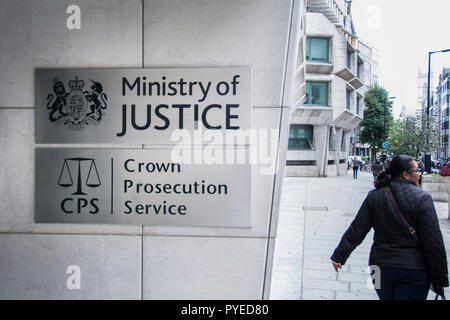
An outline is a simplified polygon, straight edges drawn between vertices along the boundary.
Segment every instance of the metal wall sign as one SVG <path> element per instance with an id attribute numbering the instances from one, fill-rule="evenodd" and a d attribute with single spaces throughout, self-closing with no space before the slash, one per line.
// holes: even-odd
<path id="1" fill-rule="evenodd" d="M 187 164 L 171 161 L 171 150 L 137 149 L 83 149 L 35 148 L 35 223 L 88 223 L 199 226 L 251 227 L 251 164 L 212 164 L 208 165 L 196 164 Z"/>
<path id="2" fill-rule="evenodd" d="M 101 144 L 105 143 L 120 144 L 175 144 L 173 133 L 178 130 L 210 130 L 222 132 L 237 130 L 246 130 L 252 128 L 252 67 L 228 67 L 226 68 L 171 68 L 139 69 L 37 69 L 35 76 L 35 109 L 36 143 L 41 144 L 67 143 L 82 144 Z"/>

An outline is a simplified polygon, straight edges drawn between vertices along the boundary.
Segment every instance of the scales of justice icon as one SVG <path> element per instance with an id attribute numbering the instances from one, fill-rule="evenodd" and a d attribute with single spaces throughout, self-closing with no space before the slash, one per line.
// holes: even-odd
<path id="1" fill-rule="evenodd" d="M 68 165 L 69 161 L 78 161 L 77 186 L 76 193 L 72 193 L 72 195 L 88 195 L 81 190 L 83 185 L 81 175 L 81 162 L 90 162 L 89 168 L 89 172 L 86 179 L 85 184 L 87 186 L 93 188 L 97 187 L 101 185 L 100 179 L 95 161 L 95 159 L 91 158 L 65 158 L 63 164 L 59 178 L 58 185 L 65 187 L 69 187 L 73 185 L 73 181 L 71 172 Z"/>

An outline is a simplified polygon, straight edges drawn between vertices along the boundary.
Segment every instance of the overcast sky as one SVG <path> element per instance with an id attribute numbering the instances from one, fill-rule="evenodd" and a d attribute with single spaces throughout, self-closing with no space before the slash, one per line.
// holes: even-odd
<path id="1" fill-rule="evenodd" d="M 408 114 L 413 114 L 418 107 L 417 101 L 419 92 L 417 75 L 420 66 L 421 72 L 426 73 L 428 62 L 428 52 L 450 48 L 450 39 L 448 23 L 450 19 L 450 0 L 353 0 L 352 9 L 352 16 L 357 35 L 362 39 L 378 49 L 380 54 L 379 59 L 379 83 L 388 91 L 390 96 L 395 96 L 393 114 L 397 118 L 404 104 Z M 450 52 L 446 53 L 436 53 L 432 55 L 431 68 L 434 73 L 434 84 L 437 84 L 439 74 L 443 67 L 450 67 Z"/>

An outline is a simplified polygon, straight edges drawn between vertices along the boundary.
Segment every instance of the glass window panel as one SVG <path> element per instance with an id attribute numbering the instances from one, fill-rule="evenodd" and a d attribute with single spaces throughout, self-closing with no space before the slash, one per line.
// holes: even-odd
<path id="1" fill-rule="evenodd" d="M 348 69 L 352 70 L 351 69 L 351 63 L 352 53 L 349 51 L 347 51 L 347 65 Z"/>
<path id="2" fill-rule="evenodd" d="M 310 90 L 310 82 L 306 82 L 306 99 L 305 104 L 310 104 L 310 95 L 311 97 Z"/>
<path id="3" fill-rule="evenodd" d="M 311 57 L 313 61 L 328 62 L 328 40 L 326 39 L 312 39 L 311 42 Z"/>
<path id="4" fill-rule="evenodd" d="M 306 60 L 311 60 L 311 38 L 307 38 L 306 41 Z"/>
<path id="5" fill-rule="evenodd" d="M 328 39 L 324 38 L 307 38 L 306 43 L 306 59 L 309 61 L 324 62 L 328 62 Z"/>
<path id="6" fill-rule="evenodd" d="M 356 108 L 357 114 L 360 114 L 360 102 L 361 98 L 359 97 L 358 96 L 357 101 Z"/>
<path id="7" fill-rule="evenodd" d="M 327 105 L 327 95 L 328 83 L 320 82 L 311 82 L 311 93 L 310 91 L 311 99 L 311 104 L 316 105 Z"/>
<path id="8" fill-rule="evenodd" d="M 350 110 L 351 98 L 351 92 L 347 90 L 346 93 L 346 107 L 349 111 Z"/>
<path id="9" fill-rule="evenodd" d="M 295 138 L 295 130 L 292 126 L 289 130 L 289 139 L 294 138 Z"/>
<path id="10" fill-rule="evenodd" d="M 308 149 L 312 149 L 312 125 L 291 125 L 290 129 L 290 133 L 288 145 L 288 149 L 295 150 Z"/>
<path id="11" fill-rule="evenodd" d="M 307 80 L 306 85 L 306 104 L 311 105 L 322 105 L 327 106 L 328 104 L 328 83 L 326 82 L 308 82 Z"/>

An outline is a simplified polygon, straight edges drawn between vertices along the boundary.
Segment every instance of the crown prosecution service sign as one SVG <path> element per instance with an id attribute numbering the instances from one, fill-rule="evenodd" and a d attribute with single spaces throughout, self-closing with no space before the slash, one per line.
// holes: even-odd
<path id="1" fill-rule="evenodd" d="M 36 143 L 41 144 L 65 143 L 88 144 L 112 143 L 137 144 L 176 144 L 172 135 L 175 130 L 187 130 L 191 132 L 196 129 L 213 130 L 223 133 L 230 130 L 246 130 L 252 127 L 252 67 L 225 67 L 223 68 L 176 68 L 134 69 L 37 69 L 35 76 L 35 105 Z"/>
<path id="2" fill-rule="evenodd" d="M 35 223 L 88 223 L 162 225 L 245 227 L 251 226 L 251 164 L 222 165 L 218 164 L 208 165 L 175 163 L 170 161 L 170 150 L 141 149 L 136 150 L 114 149 L 84 149 L 36 148 L 35 153 L 36 174 L 35 181 Z"/>

